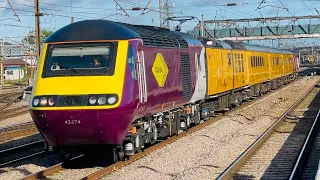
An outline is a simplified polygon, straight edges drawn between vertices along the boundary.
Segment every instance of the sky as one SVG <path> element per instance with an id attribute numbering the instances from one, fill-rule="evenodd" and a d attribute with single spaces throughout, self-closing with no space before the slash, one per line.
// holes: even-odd
<path id="1" fill-rule="evenodd" d="M 54 31 L 64 26 L 68 25 L 71 21 L 71 16 L 76 21 L 91 19 L 104 19 L 134 24 L 138 24 L 159 26 L 159 21 L 158 0 L 151 0 L 149 7 L 151 10 L 146 10 L 142 16 L 142 11 L 132 11 L 131 8 L 136 7 L 144 7 L 148 4 L 149 0 L 116 0 L 130 16 L 125 16 L 125 12 L 116 7 L 116 3 L 112 0 L 40 0 L 40 12 L 45 13 L 40 19 L 40 28 Z M 257 8 L 262 0 L 171 0 L 173 4 L 171 11 L 174 16 L 194 16 L 200 19 L 203 14 L 205 20 L 220 19 L 254 18 L 261 17 L 288 16 L 297 15 L 295 16 L 314 15 L 318 15 L 316 9 L 320 11 L 320 0 L 265 0 L 258 10 Z M 16 17 L 7 0 L 0 0 L 0 39 L 13 43 L 18 42 L 30 31 L 34 29 L 34 0 L 9 0 L 18 17 Z M 182 31 L 191 30 L 199 22 L 195 20 L 182 24 Z M 230 7 L 224 6 L 228 3 L 237 3 L 237 6 Z M 173 26 L 178 23 L 172 21 L 169 25 Z M 21 22 L 17 21 L 19 16 Z"/>

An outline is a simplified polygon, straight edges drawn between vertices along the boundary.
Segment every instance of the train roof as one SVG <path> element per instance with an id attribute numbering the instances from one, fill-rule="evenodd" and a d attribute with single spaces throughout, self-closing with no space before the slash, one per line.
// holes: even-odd
<path id="1" fill-rule="evenodd" d="M 81 21 L 70 24 L 58 30 L 48 37 L 45 41 L 45 43 L 63 42 L 80 41 L 106 40 L 125 40 L 129 39 L 140 38 L 138 34 L 132 30 L 112 21 L 102 20 L 84 20 L 86 21 Z"/>
<path id="2" fill-rule="evenodd" d="M 185 33 L 180 32 L 170 31 L 169 29 L 152 26 L 139 25 L 135 25 L 105 20 L 86 20 L 73 23 L 62 28 L 55 32 L 50 36 L 46 39 L 45 43 L 61 42 L 80 41 L 107 40 L 125 40 L 137 38 L 141 38 L 143 40 L 144 46 L 163 47 L 188 48 L 190 43 L 193 44 L 202 44 L 199 40 Z"/>
<path id="3" fill-rule="evenodd" d="M 228 41 L 224 41 L 227 43 L 233 48 L 231 49 L 247 50 L 251 51 L 266 52 L 270 53 L 285 54 L 293 54 L 292 52 L 287 50 L 279 49 L 264 46 L 249 44 L 240 42 Z"/>
<path id="4" fill-rule="evenodd" d="M 129 24 L 123 23 L 118 23 L 134 31 L 138 34 L 139 34 L 141 38 L 143 41 L 144 46 L 161 47 L 167 47 L 184 48 L 188 48 L 189 46 L 188 42 L 186 41 L 185 37 L 188 37 L 188 39 L 196 39 L 191 36 L 184 33 L 180 32 L 171 31 L 170 29 L 162 28 L 154 26 L 136 25 Z"/>
<path id="5" fill-rule="evenodd" d="M 232 49 L 232 47 L 227 43 L 222 41 L 214 40 L 205 40 L 204 43 L 206 47 L 220 48 L 227 49 Z"/>

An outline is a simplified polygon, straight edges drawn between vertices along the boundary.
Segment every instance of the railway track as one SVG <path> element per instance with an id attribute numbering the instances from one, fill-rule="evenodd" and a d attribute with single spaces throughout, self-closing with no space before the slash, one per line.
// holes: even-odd
<path id="1" fill-rule="evenodd" d="M 18 116 L 24 114 L 28 112 L 28 106 L 15 107 L 15 108 L 8 109 L 9 106 L 18 101 L 19 101 L 20 98 L 22 98 L 24 92 L 22 91 L 18 91 L 16 92 L 12 92 L 4 93 L 0 94 L 0 103 L 5 103 L 1 105 L 0 106 L 0 121 L 3 120 L 13 117 Z"/>
<path id="2" fill-rule="evenodd" d="M 223 117 L 224 116 L 229 114 L 238 108 L 230 110 L 224 113 L 218 114 L 214 117 L 207 120 L 198 125 L 193 127 L 187 131 L 185 131 L 181 133 L 176 136 L 171 137 L 152 146 L 146 149 L 141 152 L 134 155 L 130 157 L 130 159 L 122 162 L 118 162 L 107 167 L 101 170 L 87 176 L 82 179 L 96 179 L 107 175 L 113 172 L 142 158 L 150 153 L 167 145 L 192 133 L 198 131 L 207 126 L 217 121 Z M 44 170 L 28 176 L 22 179 L 26 180 L 30 180 L 48 177 L 49 176 L 53 174 L 64 170 L 63 162 L 54 166 L 48 168 Z M 250 101 L 243 104 L 238 107 L 240 108 L 245 107 L 250 105 L 254 103 L 258 100 L 264 97 L 263 95 L 262 97 L 254 98 Z M 277 92 L 278 91 L 274 91 L 267 94 L 271 95 Z M 287 86 L 282 86 L 284 87 L 279 88 L 279 90 L 285 87 Z M 78 157 L 74 159 L 77 160 L 81 157 Z M 71 160 L 71 164 L 72 162 L 74 160 Z"/>
<path id="3" fill-rule="evenodd" d="M 306 93 L 293 105 L 249 147 L 218 177 L 218 180 L 231 179 L 288 179 L 291 173 L 295 160 L 312 125 L 320 107 L 320 86 L 318 84 Z M 312 101 L 309 106 L 310 101 Z"/>
<path id="4" fill-rule="evenodd" d="M 315 74 L 313 73 L 319 74 L 320 72 L 320 68 L 316 68 L 312 67 L 313 68 L 308 68 L 303 70 L 299 72 L 299 76 L 307 76 L 311 75 L 311 73 Z"/>
<path id="5" fill-rule="evenodd" d="M 26 106 L 17 107 L 6 110 L 4 110 L 0 111 L 0 121 L 10 118 L 18 116 L 25 114 L 29 112 L 29 107 L 28 105 L 24 105 Z"/>
<path id="6" fill-rule="evenodd" d="M 23 95 L 24 91 L 23 90 L 20 90 L 12 92 L 0 93 L 0 102 L 4 101 L 8 99 L 16 98 Z"/>
<path id="7" fill-rule="evenodd" d="M 0 142 L 6 140 L 29 135 L 33 134 L 38 133 L 38 131 L 34 123 L 32 122 L 29 122 L 25 123 L 14 125 L 8 127 L 2 128 L 0 128 Z"/>
<path id="8" fill-rule="evenodd" d="M 298 157 L 291 175 L 290 176 L 290 180 L 297 179 L 319 179 L 320 177 L 320 166 L 319 162 L 320 152 L 320 110 L 319 110 L 312 127 L 305 141 L 302 149 Z"/>
<path id="9" fill-rule="evenodd" d="M 8 86 L 9 85 L 0 87 L 0 89 L 11 89 L 22 88 L 25 86 L 17 85 L 12 85 Z"/>
<path id="10" fill-rule="evenodd" d="M 4 105 L 0 106 L 0 112 L 6 109 L 11 105 L 16 102 L 20 101 L 22 99 L 18 99 L 22 97 L 23 96 L 19 93 L 20 94 L 12 95 L 12 97 L 9 97 L 7 101 Z"/>
<path id="11" fill-rule="evenodd" d="M 26 144 L 12 148 L 0 151 L 0 167 L 6 166 L 13 163 L 31 158 L 33 158 L 37 156 L 45 154 L 46 152 L 44 148 L 43 140 L 38 140 L 40 141 L 37 141 Z"/>

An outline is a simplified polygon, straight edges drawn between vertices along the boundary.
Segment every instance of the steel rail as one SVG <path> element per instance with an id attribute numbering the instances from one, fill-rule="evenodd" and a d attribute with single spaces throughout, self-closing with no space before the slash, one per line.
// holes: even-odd
<path id="1" fill-rule="evenodd" d="M 18 91 L 14 92 L 4 93 L 0 94 L 0 99 L 1 101 L 7 98 L 15 95 L 16 96 L 20 96 L 24 94 L 24 91 Z"/>
<path id="2" fill-rule="evenodd" d="M 0 128 L 0 134 L 2 132 L 9 131 L 13 129 L 15 129 L 29 125 L 34 125 L 34 122 L 32 121 L 28 121 L 30 122 L 27 122 L 19 124 L 15 124 L 13 125 Z"/>
<path id="3" fill-rule="evenodd" d="M 0 167 L 2 167 L 6 165 L 7 165 L 20 161 L 28 159 L 34 157 L 38 156 L 47 152 L 44 150 L 39 152 L 38 152 L 30 155 L 19 158 L 14 160 L 3 163 L 0 164 Z"/>
<path id="4" fill-rule="evenodd" d="M 306 152 L 307 147 L 309 146 L 312 140 L 312 135 L 317 131 L 319 131 L 316 128 L 316 124 L 317 124 L 320 118 L 319 115 L 320 117 L 320 110 L 319 110 L 314 122 L 310 130 L 303 146 L 296 162 L 291 174 L 289 180 L 292 180 L 294 178 L 296 173 L 297 173 L 298 169 L 298 168 L 300 165 L 302 161 L 302 158 L 303 156 Z"/>
<path id="5" fill-rule="evenodd" d="M 38 133 L 38 130 L 35 125 L 34 122 L 30 121 L 25 123 L 17 124 L 11 126 L 0 128 L 0 141 L 4 140 L 5 139 L 10 139 L 14 138 L 28 135 L 36 133 Z"/>
<path id="6" fill-rule="evenodd" d="M 0 88 L 0 90 L 14 89 L 21 89 L 25 87 L 19 86 L 4 86 Z"/>
<path id="7" fill-rule="evenodd" d="M 130 164 L 140 159 L 154 151 L 162 148 L 169 144 L 190 134 L 194 132 L 198 131 L 211 124 L 219 120 L 223 117 L 230 114 L 231 113 L 240 108 L 243 108 L 248 106 L 256 102 L 261 99 L 274 94 L 278 92 L 280 90 L 286 87 L 290 84 L 290 83 L 286 85 L 285 85 L 274 91 L 272 91 L 263 96 L 258 97 L 251 100 L 242 104 L 236 108 L 228 111 L 224 113 L 218 114 L 217 116 L 207 120 L 191 128 L 186 131 L 182 132 L 175 136 L 171 137 L 152 146 L 146 149 L 141 152 L 131 156 L 129 160 L 118 162 L 98 171 L 83 178 L 81 179 L 89 180 L 93 179 L 97 179 L 112 173 L 113 172 L 120 169 L 125 166 Z M 56 165 L 44 170 L 30 175 L 26 177 L 22 178 L 22 180 L 33 180 L 47 177 L 53 174 L 63 170 L 62 163 Z M 320 79 L 317 83 L 317 85 L 320 81 Z"/>
<path id="8" fill-rule="evenodd" d="M 0 157 L 1 156 L 2 156 L 1 154 L 7 154 L 13 151 L 13 152 L 16 151 L 21 150 L 19 149 L 32 148 L 34 146 L 41 144 L 45 141 L 42 140 L 40 140 L 33 142 L 24 144 L 16 147 L 10 148 L 3 150 L 0 151 Z M 41 150 L 41 151 L 31 154 L 30 154 L 26 156 L 20 157 L 16 159 L 3 162 L 0 163 L 0 167 L 2 167 L 9 164 L 23 160 L 33 157 L 37 156 L 46 152 L 45 150 Z"/>
<path id="9" fill-rule="evenodd" d="M 223 117 L 223 116 L 228 114 L 238 109 L 238 108 L 229 111 L 223 114 L 221 114 L 196 126 L 190 129 L 168 139 L 158 143 L 144 150 L 140 153 L 138 153 L 130 157 L 130 159 L 126 161 L 116 163 L 105 168 L 88 176 L 82 179 L 95 179 L 109 174 L 116 170 L 117 170 L 127 165 L 132 163 L 137 160 L 152 152 L 165 146 L 185 136 L 203 128 L 204 127 L 215 122 Z M 42 171 L 32 174 L 26 177 L 22 178 L 22 180 L 33 180 L 46 177 L 63 170 L 62 163 L 60 163 Z M 259 97 L 261 98 L 257 98 L 252 101 L 251 101 L 240 106 L 240 107 L 244 107 L 249 105 L 255 102 L 259 99 L 265 97 L 263 96 Z M 274 91 L 272 94 L 275 93 Z"/>
<path id="10" fill-rule="evenodd" d="M 22 180 L 34 180 L 46 177 L 63 170 L 65 169 L 62 167 L 62 163 L 58 163 L 60 164 L 57 164 L 41 171 L 30 175 L 21 179 Z M 73 161 L 82 157 L 84 156 L 82 155 L 78 155 L 80 156 L 75 157 L 69 160 L 72 161 Z"/>
<path id="11" fill-rule="evenodd" d="M 253 152 L 259 148 L 270 136 L 280 125 L 288 114 L 302 102 L 310 93 L 314 88 L 315 86 L 319 84 L 320 80 L 313 86 L 296 101 L 285 113 L 264 132 L 256 141 L 252 144 L 235 160 L 223 173 L 218 176 L 217 180 L 233 179 L 232 178 L 233 173 L 237 171 L 245 162 L 246 159 L 251 156 Z"/>
<path id="12" fill-rule="evenodd" d="M 37 144 L 41 142 L 43 142 L 43 140 L 38 140 L 40 141 L 37 141 L 29 143 L 14 147 L 3 150 L 0 151 L 0 154 L 9 152 L 10 151 L 16 150 L 22 148 L 29 146 L 31 146 Z"/>
<path id="13" fill-rule="evenodd" d="M 94 180 L 100 178 L 120 169 L 125 166 L 130 164 L 138 160 L 154 151 L 164 147 L 167 145 L 192 133 L 198 131 L 211 124 L 215 122 L 225 116 L 239 109 L 250 105 L 265 97 L 266 96 L 261 96 L 257 98 L 256 98 L 249 102 L 245 103 L 241 105 L 237 108 L 226 112 L 204 122 L 188 130 L 181 133 L 176 136 L 171 137 L 168 139 L 152 146 L 141 152 L 130 157 L 130 159 L 126 161 L 117 163 L 107 167 L 92 174 L 81 179 L 84 180 Z M 268 93 L 269 96 L 276 93 L 278 91 L 274 91 L 270 93 Z M 287 86 L 282 86 L 282 87 L 277 90 L 280 90 Z M 320 79 L 317 83 L 317 85 L 320 81 Z M 313 86 L 310 90 L 310 92 L 313 88 Z"/>
<path id="14" fill-rule="evenodd" d="M 0 111 L 1 115 L 0 116 L 0 121 L 5 120 L 9 118 L 11 118 L 25 114 L 29 112 L 29 106 L 25 105 L 27 106 L 18 107 L 14 108 L 8 110 Z M 14 112 L 15 111 L 17 112 Z"/>

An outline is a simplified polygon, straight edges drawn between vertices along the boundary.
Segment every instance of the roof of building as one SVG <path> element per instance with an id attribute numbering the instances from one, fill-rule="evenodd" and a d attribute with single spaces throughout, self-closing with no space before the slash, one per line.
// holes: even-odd
<path id="1" fill-rule="evenodd" d="M 14 45 L 8 42 L 4 42 L 4 45 Z"/>
<path id="2" fill-rule="evenodd" d="M 3 66 L 24 66 L 25 64 L 25 62 L 22 58 L 16 57 L 12 58 L 7 58 L 5 59 L 3 64 L 5 65 Z M 27 63 L 28 67 L 30 64 Z"/>

